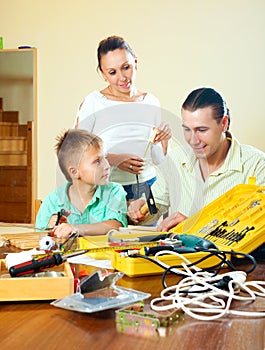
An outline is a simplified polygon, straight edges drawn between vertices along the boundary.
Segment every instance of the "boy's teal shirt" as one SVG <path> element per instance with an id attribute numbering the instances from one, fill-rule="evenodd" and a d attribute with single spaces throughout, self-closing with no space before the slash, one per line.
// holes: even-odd
<path id="1" fill-rule="evenodd" d="M 69 224 L 77 225 L 78 224 L 86 224 L 99 223 L 108 220 L 118 220 L 123 226 L 127 226 L 127 212 L 126 193 L 121 185 L 117 183 L 111 182 L 101 186 L 98 186 L 91 200 L 86 207 L 83 213 L 74 207 L 70 201 L 68 195 L 68 190 L 71 184 L 69 182 L 50 193 L 43 201 L 40 207 L 36 220 L 36 229 L 43 229 L 47 228 L 48 222 L 51 216 L 52 215 L 57 213 L 62 209 L 71 211 L 71 213 L 67 219 Z"/>

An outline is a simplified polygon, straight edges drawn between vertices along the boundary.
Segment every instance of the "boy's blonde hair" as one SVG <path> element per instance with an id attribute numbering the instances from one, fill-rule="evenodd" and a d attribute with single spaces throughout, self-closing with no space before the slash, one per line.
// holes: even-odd
<path id="1" fill-rule="evenodd" d="M 57 142 L 55 148 L 58 159 L 59 166 L 65 177 L 67 181 L 72 182 L 72 179 L 67 169 L 71 166 L 77 167 L 85 151 L 90 147 L 97 149 L 101 149 L 103 147 L 103 143 L 102 139 L 95 135 L 85 130 L 81 129 L 68 129 L 56 138 Z"/>

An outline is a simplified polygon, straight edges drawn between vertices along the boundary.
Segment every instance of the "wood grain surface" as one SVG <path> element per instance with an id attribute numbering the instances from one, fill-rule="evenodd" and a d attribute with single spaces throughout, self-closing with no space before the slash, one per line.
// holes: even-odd
<path id="1" fill-rule="evenodd" d="M 85 314 L 56 308 L 48 302 L 33 301 L 35 302 L 0 302 L 0 341 L 1 349 L 7 350 L 16 348 L 22 350 L 41 349 L 70 349 L 103 350 L 107 349 L 128 350 L 174 350 L 264 350 L 264 341 L 265 319 L 251 317 L 245 318 L 229 316 L 210 322 L 198 321 L 185 315 L 184 320 L 173 327 L 169 335 L 155 339 L 146 338 L 118 333 L 116 330 L 114 309 L 107 311 L 91 314 Z M 121 286 L 151 293 L 153 298 L 159 295 L 162 289 L 161 275 L 130 278 L 125 276 L 117 283 Z M 240 305 L 233 304 L 233 307 L 240 307 L 246 310 L 265 310 L 265 300 L 259 297 L 255 303 L 247 303 Z M 265 273 L 265 262 L 260 262 L 254 272 L 249 275 L 248 279 L 264 281 Z M 176 276 L 170 276 L 166 279 L 168 285 L 176 284 L 178 280 Z M 96 268 L 75 265 L 76 270 L 86 269 L 91 273 Z M 243 260 L 240 266 L 246 267 Z"/>

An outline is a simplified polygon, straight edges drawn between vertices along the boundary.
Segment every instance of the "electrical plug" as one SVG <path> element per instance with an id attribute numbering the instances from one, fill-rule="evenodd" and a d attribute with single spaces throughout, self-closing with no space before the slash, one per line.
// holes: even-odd
<path id="1" fill-rule="evenodd" d="M 229 290 L 228 286 L 230 281 L 233 281 L 234 283 L 233 287 L 236 292 L 240 289 L 240 284 L 244 284 L 245 283 L 247 274 L 243 271 L 232 271 L 234 272 L 229 272 L 219 276 L 214 277 L 212 282 L 210 279 L 206 280 L 208 281 L 204 280 L 203 281 L 208 283 L 216 288 L 224 290 Z M 197 294 L 205 293 L 209 293 L 211 290 L 211 288 L 203 285 L 204 284 L 194 284 L 188 289 L 188 293 Z"/>

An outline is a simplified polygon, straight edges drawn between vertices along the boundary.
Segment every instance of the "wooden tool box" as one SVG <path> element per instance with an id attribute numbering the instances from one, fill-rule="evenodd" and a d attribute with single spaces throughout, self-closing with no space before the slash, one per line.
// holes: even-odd
<path id="1" fill-rule="evenodd" d="M 59 266 L 54 266 L 51 271 L 57 272 L 61 272 L 62 276 L 58 277 L 10 277 L 7 269 L 6 268 L 4 260 L 0 260 L 0 301 L 47 300 L 58 299 L 74 293 L 74 280 L 69 263 L 67 262 Z"/>
<path id="2" fill-rule="evenodd" d="M 55 272 L 56 277 L 11 277 L 5 265 L 5 260 L 0 258 L 0 301 L 51 300 L 61 298 L 74 293 L 74 278 L 69 263 L 66 262 L 58 266 L 55 266 L 47 270 Z M 40 232 L 32 232 L 28 233 L 6 234 L 0 234 L 0 239 L 7 242 L 12 246 L 24 250 L 26 250 L 39 247 Z"/>

